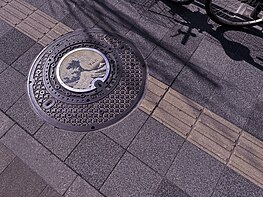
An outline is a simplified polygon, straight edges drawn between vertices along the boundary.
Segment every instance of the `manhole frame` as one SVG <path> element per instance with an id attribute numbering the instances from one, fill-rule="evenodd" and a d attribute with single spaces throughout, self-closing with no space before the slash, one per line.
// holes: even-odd
<path id="1" fill-rule="evenodd" d="M 126 117 L 135 110 L 136 110 L 142 101 L 146 93 L 146 88 L 148 72 L 148 69 L 144 60 L 140 52 L 132 42 L 120 35 L 116 33 L 112 33 L 98 29 L 93 29 L 90 31 L 79 29 L 72 32 L 70 32 L 58 38 L 49 44 L 48 46 L 44 47 L 34 60 L 30 68 L 28 77 L 27 82 L 27 92 L 31 105 L 31 106 L 36 114 L 47 123 L 52 125 L 57 128 L 78 132 L 88 132 L 107 128 L 112 126 L 123 120 Z M 143 77 L 142 84 L 134 102 L 122 113 L 118 115 L 113 119 L 110 120 L 105 123 L 97 124 L 90 125 L 89 127 L 85 126 L 77 126 L 67 125 L 63 123 L 57 121 L 52 118 L 45 113 L 38 104 L 36 100 L 30 95 L 34 95 L 31 82 L 35 80 L 32 77 L 34 76 L 30 74 L 37 68 L 32 65 L 35 65 L 41 56 L 43 56 L 45 51 L 53 46 L 60 41 L 64 40 L 72 34 L 76 34 L 80 31 L 87 33 L 103 33 L 108 35 L 113 36 L 125 42 L 133 51 L 136 57 L 141 63 L 142 68 L 143 66 L 142 73 Z M 120 46 L 117 50 L 122 50 Z"/>

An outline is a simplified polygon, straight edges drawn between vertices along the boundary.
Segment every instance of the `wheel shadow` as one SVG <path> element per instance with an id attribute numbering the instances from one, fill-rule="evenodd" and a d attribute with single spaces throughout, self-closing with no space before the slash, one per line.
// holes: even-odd
<path id="1" fill-rule="evenodd" d="M 252 34 L 260 38 L 260 32 L 255 30 L 247 29 L 233 29 L 222 27 L 217 27 L 215 30 L 214 25 L 207 22 L 208 18 L 204 10 L 204 1 L 200 0 L 195 2 L 191 5 L 187 6 L 180 6 L 170 3 L 169 0 L 144 0 L 140 1 L 132 0 L 122 0 L 126 3 L 129 3 L 132 7 L 132 11 L 137 12 L 142 16 L 144 16 L 160 25 L 165 26 L 171 29 L 176 25 L 181 25 L 183 28 L 174 33 L 172 36 L 175 37 L 183 34 L 183 38 L 181 44 L 186 45 L 190 37 L 197 37 L 195 31 L 202 33 L 221 44 L 227 55 L 232 59 L 236 61 L 245 61 L 257 68 L 263 71 L 263 67 L 252 58 L 250 49 L 241 43 L 230 39 L 225 34 L 229 31 L 240 31 L 248 34 Z M 96 27 L 100 28 L 106 32 L 116 32 L 116 24 L 125 27 L 129 30 L 132 28 L 135 32 L 148 41 L 163 49 L 166 53 L 180 61 L 185 62 L 180 56 L 172 51 L 166 46 L 155 39 L 155 37 L 136 24 L 137 20 L 132 15 L 131 10 L 121 11 L 116 10 L 115 7 L 103 0 L 94 1 L 80 0 L 64 0 L 64 3 L 67 5 L 69 13 L 74 16 L 77 21 L 78 21 L 83 29 L 87 28 L 85 21 L 79 14 L 80 13 L 88 19 L 93 21 Z M 202 77 L 210 81 L 210 79 L 196 68 L 199 65 L 186 65 L 196 73 Z M 107 26 L 102 25 L 97 21 L 105 21 L 106 17 Z M 238 51 L 242 51 L 242 56 L 237 55 Z M 229 46 L 237 50 L 234 51 L 229 50 Z M 258 57 L 259 62 L 263 59 L 262 57 Z"/>
<path id="2" fill-rule="evenodd" d="M 183 20 L 183 22 L 179 22 L 181 24 L 186 27 L 187 27 L 187 31 L 182 31 L 180 28 L 177 33 L 173 36 L 184 35 L 181 44 L 186 44 L 190 36 L 191 37 L 196 37 L 196 34 L 192 33 L 193 29 L 197 29 L 200 33 L 204 33 L 207 36 L 220 43 L 225 52 L 232 60 L 237 61 L 244 61 L 252 65 L 263 72 L 263 65 L 263 61 L 262 61 L 263 57 L 256 57 L 262 64 L 259 64 L 251 55 L 251 50 L 245 45 L 240 42 L 229 39 L 226 35 L 229 31 L 243 33 L 248 35 L 252 35 L 258 37 L 258 39 L 262 39 L 262 32 L 252 27 L 250 28 L 234 28 L 221 26 L 215 25 L 217 24 L 212 25 L 213 21 L 209 20 L 207 16 L 199 11 L 192 11 L 184 6 L 179 6 L 173 4 L 167 0 L 161 0 L 171 8 L 170 12 L 175 15 L 179 15 Z M 199 1 L 195 4 L 201 9 L 204 9 L 204 2 Z M 203 22 L 207 20 L 209 22 Z M 176 24 L 178 21 L 176 19 Z M 232 50 L 228 50 L 231 48 Z"/>

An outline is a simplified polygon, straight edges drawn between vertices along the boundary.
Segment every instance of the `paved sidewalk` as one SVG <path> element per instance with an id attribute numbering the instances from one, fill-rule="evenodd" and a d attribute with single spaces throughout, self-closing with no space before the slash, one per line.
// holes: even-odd
<path id="1" fill-rule="evenodd" d="M 129 0 L 83 1 L 41 0 L 0 0 L 0 161 L 0 196 L 66 196 L 108 196 L 175 196 L 220 197 L 224 196 L 255 197 L 263 196 L 263 128 L 262 110 L 263 88 L 262 72 L 263 60 L 262 52 L 263 34 L 256 28 L 237 30 L 227 29 L 207 21 L 202 1 L 198 1 L 188 6 L 175 6 L 166 1 L 145 0 L 141 1 Z M 66 33 L 79 28 L 94 28 L 94 27 L 121 34 L 132 41 L 142 53 L 149 70 L 148 84 L 145 97 L 139 107 L 122 121 L 108 128 L 98 131 L 86 133 L 68 131 L 57 129 L 38 118 L 31 109 L 26 91 L 26 80 L 30 66 L 37 54 L 53 40 Z"/>
<path id="2" fill-rule="evenodd" d="M 38 175 L 23 162 L 23 161 L 13 154 L 13 152 L 11 151 L 0 142 L 0 155 L 1 159 L 0 164 L 0 171 L 1 175 L 0 184 L 0 196 L 29 196 L 52 197 L 59 197 L 60 195 L 51 187 Z"/>

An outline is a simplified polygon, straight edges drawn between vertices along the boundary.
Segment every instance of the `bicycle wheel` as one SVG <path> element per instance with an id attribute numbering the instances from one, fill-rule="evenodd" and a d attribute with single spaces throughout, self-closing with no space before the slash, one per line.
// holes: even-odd
<path id="1" fill-rule="evenodd" d="M 178 4 L 187 5 L 193 2 L 195 0 L 168 0 L 171 2 L 175 4 Z"/>
<path id="2" fill-rule="evenodd" d="M 238 27 L 245 26 L 252 26 L 260 23 L 263 22 L 263 0 L 206 0 L 205 2 L 205 6 L 207 14 L 213 21 L 219 24 L 229 26 L 240 26 Z"/>

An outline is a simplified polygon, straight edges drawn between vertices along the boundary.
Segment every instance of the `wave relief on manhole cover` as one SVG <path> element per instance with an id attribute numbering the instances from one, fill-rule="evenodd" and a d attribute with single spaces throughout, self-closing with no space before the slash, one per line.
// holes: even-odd
<path id="1" fill-rule="evenodd" d="M 129 42 L 123 38 L 117 35 L 109 35 L 103 32 L 99 31 L 86 32 L 81 30 L 77 30 L 63 36 L 51 44 L 42 51 L 35 60 L 30 70 L 27 87 L 30 100 L 35 111 L 48 122 L 59 128 L 75 131 L 87 131 L 99 129 L 111 125 L 115 123 L 124 117 L 135 108 L 142 97 L 144 91 L 146 79 L 146 66 L 138 50 Z"/>

